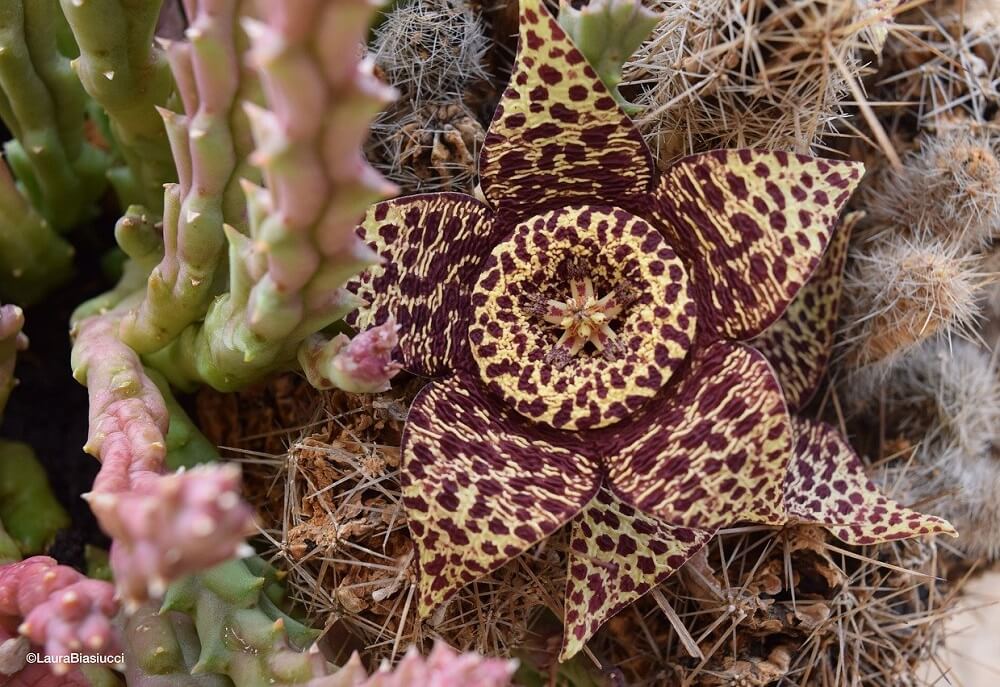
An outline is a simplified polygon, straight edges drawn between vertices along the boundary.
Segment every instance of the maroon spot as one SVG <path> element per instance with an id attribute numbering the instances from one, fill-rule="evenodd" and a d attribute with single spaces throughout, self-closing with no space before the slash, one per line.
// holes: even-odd
<path id="1" fill-rule="evenodd" d="M 514 129 L 522 127 L 526 123 L 527 119 L 526 115 L 523 113 L 516 113 L 506 118 L 503 122 L 506 127 Z"/>
<path id="2" fill-rule="evenodd" d="M 551 86 L 557 84 L 562 81 L 563 78 L 561 73 L 556 69 L 549 65 L 540 65 L 537 72 L 542 81 Z"/>
<path id="3" fill-rule="evenodd" d="M 579 122 L 580 114 L 576 111 L 569 108 L 562 103 L 556 101 L 550 108 L 550 114 L 559 121 L 571 124 L 575 124 Z"/>
<path id="4" fill-rule="evenodd" d="M 603 97 L 599 98 L 595 101 L 594 106 L 596 109 L 604 111 L 612 110 L 617 106 L 613 98 L 606 96 Z"/>

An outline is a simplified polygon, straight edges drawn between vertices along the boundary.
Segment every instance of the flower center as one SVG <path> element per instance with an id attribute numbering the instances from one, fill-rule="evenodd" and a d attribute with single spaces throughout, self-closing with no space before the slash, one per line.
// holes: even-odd
<path id="1" fill-rule="evenodd" d="M 484 383 L 527 418 L 563 429 L 595 428 L 618 422 L 655 395 L 685 359 L 695 331 L 695 306 L 689 295 L 686 270 L 661 234 L 644 220 L 614 207 L 578 206 L 550 211 L 519 224 L 507 239 L 496 246 L 484 267 L 472 296 L 476 310 L 469 331 L 470 346 Z"/>
<path id="2" fill-rule="evenodd" d="M 626 346 L 613 330 L 611 324 L 639 295 L 633 287 L 623 282 L 618 284 L 602 297 L 598 297 L 591 276 L 582 261 L 573 259 L 567 269 L 570 296 L 564 301 L 548 298 L 536 293 L 528 295 L 529 303 L 528 310 L 537 317 L 563 331 L 555 346 L 545 355 L 545 361 L 560 370 L 570 363 L 588 344 L 610 362 L 623 357 L 627 351 Z"/>

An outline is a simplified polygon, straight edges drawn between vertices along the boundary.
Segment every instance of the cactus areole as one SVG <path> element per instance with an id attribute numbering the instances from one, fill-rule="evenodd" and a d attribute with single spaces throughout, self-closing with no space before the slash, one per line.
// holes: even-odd
<path id="1" fill-rule="evenodd" d="M 947 524 L 878 499 L 860 471 L 844 470 L 844 455 L 809 445 L 810 431 L 800 443 L 778 379 L 764 354 L 745 343 L 777 322 L 820 263 L 844 204 L 861 177 L 862 165 L 779 152 L 724 150 L 686 157 L 658 176 L 642 138 L 592 67 L 538 0 L 521 0 L 519 53 L 508 86 L 495 113 L 478 166 L 485 203 L 459 193 L 407 196 L 374 205 L 359 231 L 384 262 L 355 278 L 350 288 L 368 302 L 353 318 L 360 329 L 395 319 L 399 326 L 399 363 L 413 373 L 436 378 L 415 398 L 403 436 L 403 486 L 408 522 L 419 552 L 419 613 L 427 615 L 463 586 L 489 573 L 568 523 L 572 527 L 566 591 L 564 658 L 575 653 L 606 619 L 674 572 L 721 527 L 743 521 L 780 525 L 793 518 L 829 525 L 859 525 L 855 540 L 886 539 L 948 529 Z M 787 484 L 813 489 L 826 469 L 843 475 L 844 492 L 802 503 L 787 499 Z"/>

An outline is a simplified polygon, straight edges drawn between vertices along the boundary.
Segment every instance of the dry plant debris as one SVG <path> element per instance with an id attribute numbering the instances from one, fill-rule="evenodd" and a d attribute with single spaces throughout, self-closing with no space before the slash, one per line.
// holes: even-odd
<path id="1" fill-rule="evenodd" d="M 375 396 L 335 392 L 320 395 L 290 376 L 252 394 L 243 394 L 237 401 L 241 408 L 228 408 L 255 423 L 242 431 L 217 423 L 221 442 L 243 447 L 236 458 L 244 467 L 249 500 L 257 506 L 265 525 L 263 555 L 288 571 L 287 582 L 297 600 L 338 649 L 363 648 L 366 661 L 376 664 L 383 658 L 398 659 L 409 645 L 429 650 L 434 640 L 441 637 L 454 646 L 494 655 L 506 655 L 527 640 L 529 622 L 544 606 L 561 610 L 561 585 L 566 561 L 559 552 L 566 542 L 552 539 L 467 588 L 426 623 L 416 618 L 414 546 L 405 522 L 399 478 L 399 437 L 411 392 L 405 391 Z M 262 397 L 265 406 L 293 408 L 299 412 L 276 417 L 269 427 L 258 416 L 241 410 L 258 407 Z M 202 416 L 219 416 L 217 403 L 234 397 L 204 393 L 200 401 Z M 298 403 L 306 395 L 311 403 Z"/>
<path id="2" fill-rule="evenodd" d="M 489 91 L 489 73 L 486 68 L 486 54 L 490 45 L 483 21 L 476 10 L 459 0 L 421 0 L 417 2 L 397 3 L 376 29 L 369 49 L 380 75 L 402 93 L 399 101 L 378 115 L 372 125 L 366 153 L 373 163 L 387 178 L 399 185 L 404 194 L 427 191 L 451 190 L 471 192 L 475 182 L 476 162 L 485 134 L 477 106 L 483 90 Z"/>

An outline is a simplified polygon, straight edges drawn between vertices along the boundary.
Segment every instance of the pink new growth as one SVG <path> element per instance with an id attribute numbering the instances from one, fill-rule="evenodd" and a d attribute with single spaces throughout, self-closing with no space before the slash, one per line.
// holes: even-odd
<path id="1" fill-rule="evenodd" d="M 118 319 L 109 314 L 90 317 L 79 322 L 73 354 L 74 373 L 86 383 L 90 397 L 90 432 L 85 450 L 98 457 L 102 465 L 91 492 L 85 495 L 102 528 L 114 539 L 111 560 L 117 586 L 129 604 L 162 594 L 169 581 L 227 560 L 240 552 L 245 536 L 253 530 L 251 509 L 239 497 L 239 469 L 232 465 L 202 466 L 187 472 L 164 475 L 165 437 L 169 417 L 160 392 L 145 373 L 137 354 L 117 338 Z"/>
<path id="2" fill-rule="evenodd" d="M 67 656 L 74 652 L 88 655 L 115 651 L 118 643 L 111 623 L 118 610 L 112 585 L 106 582 L 88 579 L 74 569 L 59 565 L 51 557 L 38 556 L 0 567 L 0 633 L 0 639 L 12 640 L 16 634 L 26 637 L 50 656 Z M 54 663 L 51 670 L 60 675 L 67 673 L 71 667 L 68 663 Z M 3 641 L 3 647 L 12 646 Z"/>
<path id="3" fill-rule="evenodd" d="M 398 342 L 396 322 L 391 318 L 384 323 L 362 332 L 352 339 L 341 334 L 328 341 L 320 334 L 311 336 L 300 349 L 299 361 L 311 384 L 318 389 L 337 388 L 357 393 L 375 393 L 389 390 L 391 378 L 400 370 L 400 365 L 392 360 L 392 353 Z"/>
<path id="4" fill-rule="evenodd" d="M 331 676 L 315 679 L 306 687 L 472 687 L 505 687 L 509 685 L 517 665 L 516 661 L 488 658 L 472 653 L 458 654 L 444 642 L 438 642 L 428 657 L 424 658 L 412 647 L 396 668 L 391 670 L 386 664 L 375 674 L 368 677 L 356 653 L 346 665 Z"/>

